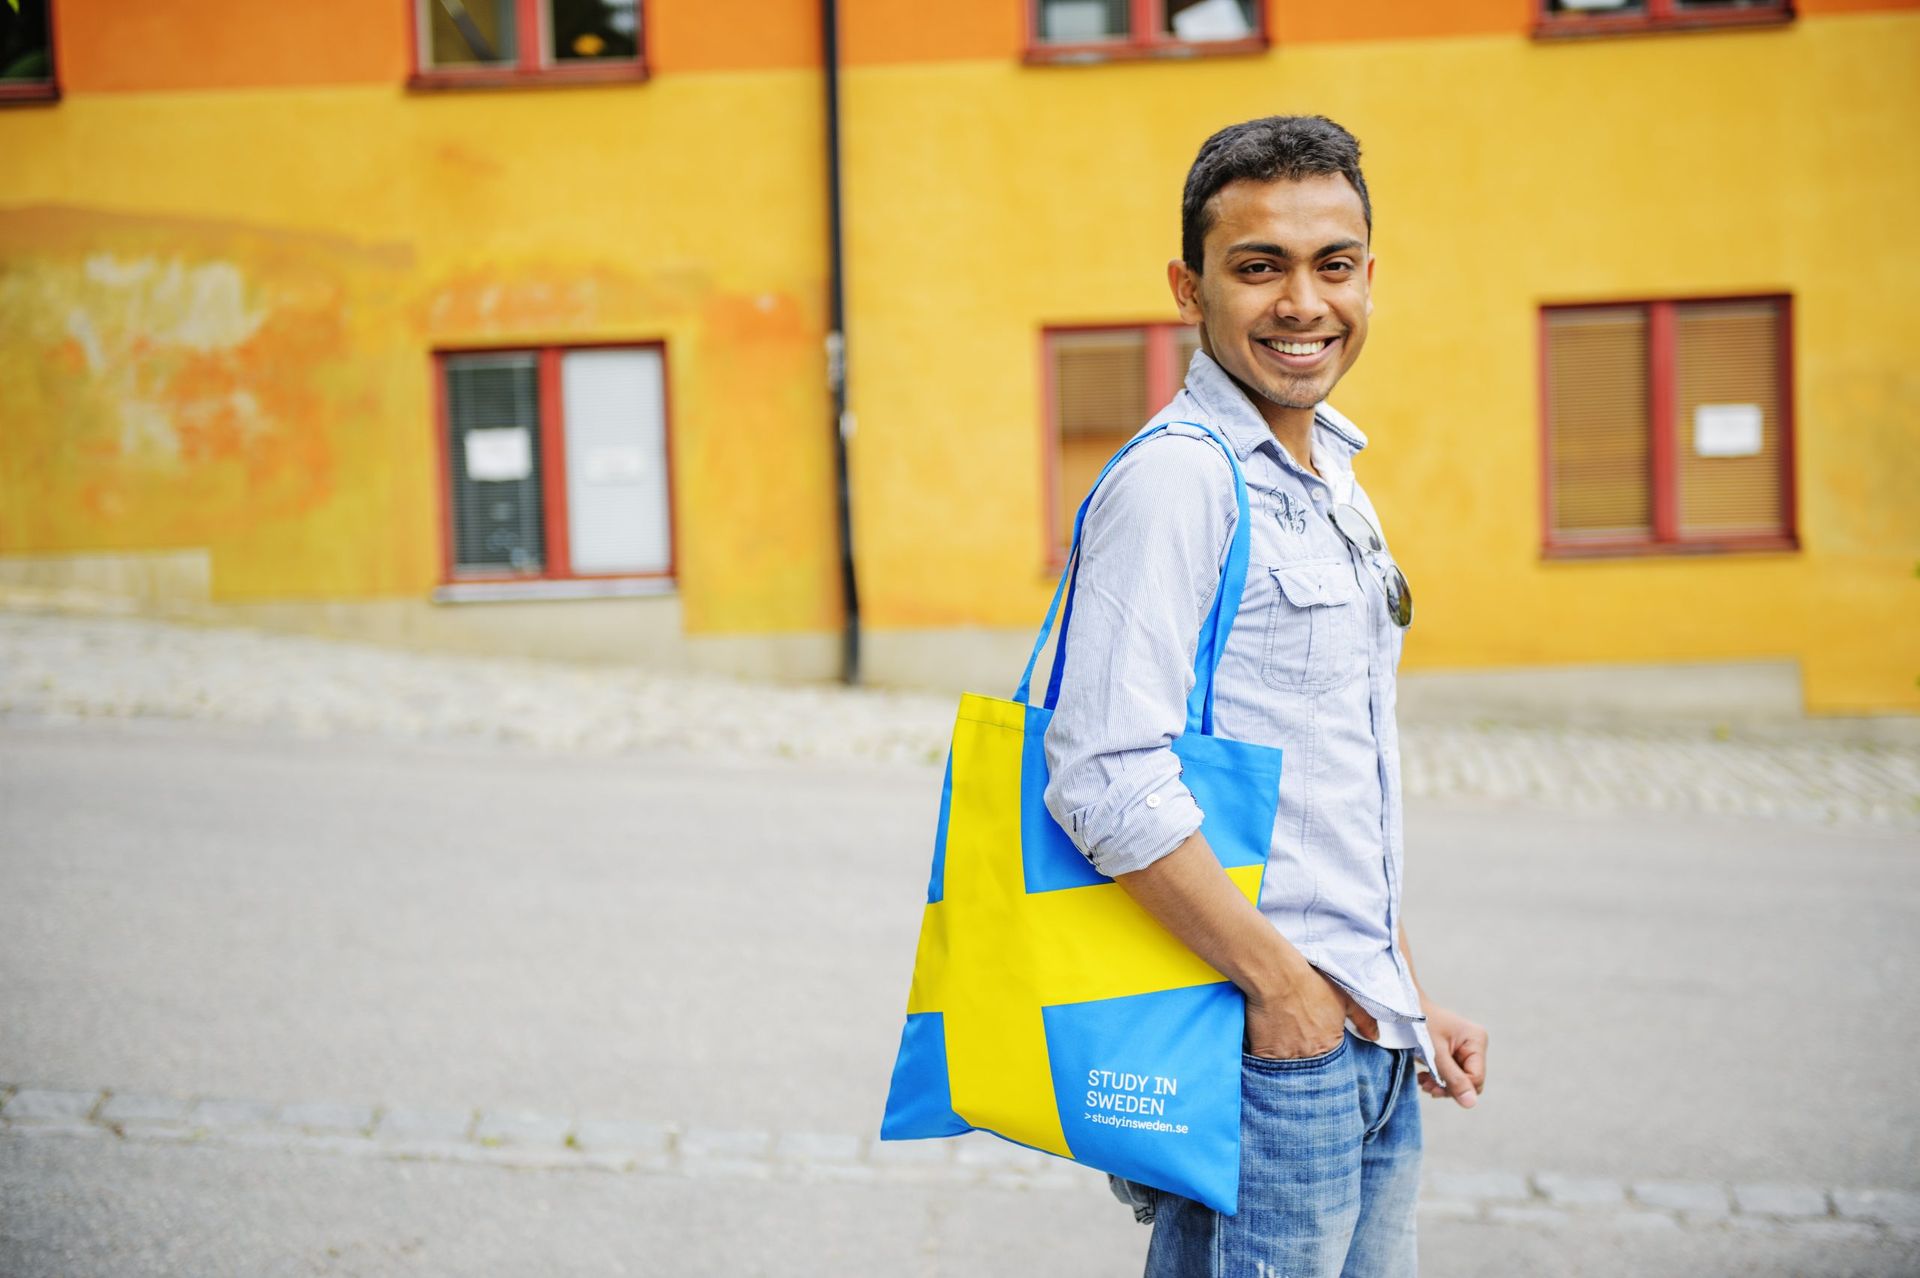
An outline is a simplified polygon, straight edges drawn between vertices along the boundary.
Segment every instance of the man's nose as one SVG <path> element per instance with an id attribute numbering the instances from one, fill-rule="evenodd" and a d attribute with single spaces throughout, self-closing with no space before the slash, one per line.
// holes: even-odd
<path id="1" fill-rule="evenodd" d="M 1315 323 L 1329 312 L 1317 282 L 1310 271 L 1294 271 L 1285 276 L 1284 286 L 1275 300 L 1275 314 L 1280 320 L 1303 324 Z"/>

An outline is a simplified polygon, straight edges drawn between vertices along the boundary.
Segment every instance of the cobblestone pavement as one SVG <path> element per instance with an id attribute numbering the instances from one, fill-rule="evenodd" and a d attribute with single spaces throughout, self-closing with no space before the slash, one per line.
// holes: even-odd
<path id="1" fill-rule="evenodd" d="M 0 714 L 49 719 L 186 719 L 290 730 L 310 736 L 362 733 L 407 739 L 474 738 L 556 752 L 610 753 L 663 750 L 738 756 L 928 763 L 942 758 L 955 709 L 950 698 L 815 686 L 765 685 L 697 675 L 662 676 L 616 667 L 404 651 L 365 644 L 237 629 L 209 628 L 136 619 L 0 610 Z"/>
<path id="2" fill-rule="evenodd" d="M 1081 1167 L 979 1133 L 954 1140 L 885 1143 L 856 1134 L 684 1128 L 668 1123 L 598 1119 L 453 1106 L 422 1108 L 319 1101 L 281 1104 L 225 1097 L 186 1097 L 0 1085 L 0 1139 L 72 1138 L 196 1144 L 547 1170 L 584 1170 L 708 1181 L 789 1181 L 859 1185 L 891 1184 L 1070 1192 L 1100 1188 L 1101 1176 Z M 1891 1189 L 1665 1180 L 1623 1180 L 1546 1172 L 1426 1170 L 1420 1213 L 1438 1219 L 1545 1228 L 1604 1219 L 1631 1229 L 1770 1230 L 1831 1242 L 1920 1241 L 1920 1193 Z"/>
<path id="3" fill-rule="evenodd" d="M 670 750 L 727 756 L 930 763 L 942 758 L 952 721 L 952 697 L 811 686 L 779 686 L 548 662 L 415 653 L 355 643 L 117 617 L 80 616 L 17 609 L 0 611 L 0 714 L 44 721 L 159 718 L 287 728 L 314 736 L 365 733 L 407 739 L 476 738 L 548 751 L 606 753 Z M 1408 723 L 1404 728 L 1404 781 L 1409 797 L 1515 800 L 1574 810 L 1690 812 L 1920 829 L 1920 748 L 1775 732 L 1759 737 L 1701 727 L 1616 731 L 1550 725 Z"/>

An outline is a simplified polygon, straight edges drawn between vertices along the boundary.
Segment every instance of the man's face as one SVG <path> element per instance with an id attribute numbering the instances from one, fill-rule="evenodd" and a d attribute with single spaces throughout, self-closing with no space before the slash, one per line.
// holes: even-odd
<path id="1" fill-rule="evenodd" d="M 1204 350 L 1247 391 L 1271 424 L 1274 409 L 1310 409 L 1324 399 L 1358 357 L 1366 336 L 1373 262 L 1367 250 L 1368 230 L 1358 192 L 1337 173 L 1295 181 L 1236 181 L 1222 188 L 1210 202 L 1215 219 L 1204 240 L 1203 272 L 1196 274 L 1179 260 L 1169 263 L 1169 276 L 1183 321 L 1198 324 Z"/>

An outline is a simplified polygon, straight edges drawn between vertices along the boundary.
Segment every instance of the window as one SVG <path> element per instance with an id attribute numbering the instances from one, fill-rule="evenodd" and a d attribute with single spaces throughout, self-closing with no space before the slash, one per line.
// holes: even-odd
<path id="1" fill-rule="evenodd" d="M 1783 297 L 1546 308 L 1542 313 L 1546 550 L 1573 554 L 1792 548 L 1794 541 L 1790 375 L 1790 300 Z"/>
<path id="2" fill-rule="evenodd" d="M 1633 32 L 1784 23 L 1794 18 L 1791 0 L 1540 0 L 1534 35 L 1544 37 L 1601 35 Z"/>
<path id="3" fill-rule="evenodd" d="M 414 0 L 417 70 L 412 82 L 418 87 L 492 86 L 532 81 L 633 79 L 645 76 L 639 0 Z"/>
<path id="4" fill-rule="evenodd" d="M 437 355 L 443 467 L 446 480 L 446 576 L 449 581 L 669 577 L 673 569 L 663 358 L 658 346 L 441 353 Z"/>
<path id="5" fill-rule="evenodd" d="M 0 0 L 0 102 L 47 100 L 58 98 L 52 47 L 52 19 L 49 0 Z"/>
<path id="6" fill-rule="evenodd" d="M 1181 324 L 1049 331 L 1043 339 L 1048 405 L 1048 551 L 1051 562 L 1061 562 L 1069 545 L 1076 510 L 1107 461 L 1178 391 L 1198 341 L 1197 330 Z"/>
<path id="7" fill-rule="evenodd" d="M 1188 56 L 1204 53 L 1236 53 L 1265 49 L 1264 5 L 1255 0 L 1029 0 L 1029 60 L 1041 62 L 1081 62 L 1141 56 Z"/>

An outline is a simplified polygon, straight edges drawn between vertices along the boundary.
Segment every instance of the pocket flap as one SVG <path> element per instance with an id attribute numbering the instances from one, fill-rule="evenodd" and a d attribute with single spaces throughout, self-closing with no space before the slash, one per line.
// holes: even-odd
<path id="1" fill-rule="evenodd" d="M 1314 564 L 1270 568 L 1281 594 L 1296 607 L 1308 607 L 1345 604 L 1351 601 L 1352 591 L 1344 586 L 1342 575 L 1348 570 L 1338 564 Z"/>

